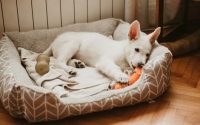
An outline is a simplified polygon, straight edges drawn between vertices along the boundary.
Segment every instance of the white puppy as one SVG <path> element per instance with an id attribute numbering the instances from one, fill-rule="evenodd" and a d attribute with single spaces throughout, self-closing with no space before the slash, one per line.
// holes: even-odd
<path id="1" fill-rule="evenodd" d="M 43 54 L 52 55 L 59 60 L 58 65 L 66 71 L 72 74 L 75 73 L 75 69 L 74 69 L 66 64 L 71 58 L 75 58 L 80 60 L 84 62 L 89 66 L 95 67 L 101 72 L 114 80 L 118 81 L 123 83 L 128 82 L 129 77 L 123 71 L 127 66 L 134 67 L 139 67 L 143 66 L 146 62 L 150 54 L 153 45 L 155 41 L 158 37 L 160 33 L 160 28 L 155 29 L 155 31 L 148 35 L 145 34 L 140 31 L 140 25 L 138 21 L 134 21 L 130 27 L 129 35 L 129 39 L 120 42 L 111 39 L 103 35 L 97 33 L 81 32 L 67 32 L 60 35 L 56 38 L 50 46 Z"/>

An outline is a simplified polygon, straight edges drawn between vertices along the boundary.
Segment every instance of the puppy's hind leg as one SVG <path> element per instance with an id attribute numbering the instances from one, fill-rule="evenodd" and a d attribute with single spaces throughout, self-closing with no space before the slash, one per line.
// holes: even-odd
<path id="1" fill-rule="evenodd" d="M 59 65 L 61 69 L 62 68 L 68 73 L 72 75 L 76 75 L 76 71 L 74 67 L 70 66 L 67 65 L 68 61 L 76 54 L 79 49 L 79 44 L 78 42 L 76 43 L 72 41 L 68 41 L 68 42 L 64 44 L 61 48 L 59 48 L 57 57 L 56 58 L 58 61 L 58 67 Z"/>
<path id="2" fill-rule="evenodd" d="M 75 76 L 76 74 L 77 73 L 75 68 L 71 66 L 66 65 L 66 63 L 64 62 L 62 62 L 58 60 L 58 62 L 56 64 L 57 67 L 63 69 L 63 70 L 71 75 Z"/>
<path id="3" fill-rule="evenodd" d="M 68 61 L 68 65 L 76 68 L 85 68 L 86 66 L 87 65 L 83 62 L 77 59 L 70 59 L 72 60 Z"/>
<path id="4" fill-rule="evenodd" d="M 127 83 L 129 79 L 128 75 L 122 72 L 119 66 L 118 66 L 111 60 L 107 58 L 103 58 L 96 64 L 96 68 L 101 72 L 115 80 L 115 81 L 123 83 Z"/>

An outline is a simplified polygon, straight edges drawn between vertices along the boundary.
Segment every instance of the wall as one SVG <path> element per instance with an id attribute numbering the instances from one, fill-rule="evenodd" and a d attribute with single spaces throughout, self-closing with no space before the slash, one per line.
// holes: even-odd
<path id="1" fill-rule="evenodd" d="M 58 27 L 73 23 L 85 22 L 89 22 L 101 19 L 112 17 L 117 18 L 124 19 L 125 7 L 125 0 L 0 0 L 0 34 L 2 34 L 2 32 L 13 31 L 26 31 L 30 30 L 39 29 Z"/>

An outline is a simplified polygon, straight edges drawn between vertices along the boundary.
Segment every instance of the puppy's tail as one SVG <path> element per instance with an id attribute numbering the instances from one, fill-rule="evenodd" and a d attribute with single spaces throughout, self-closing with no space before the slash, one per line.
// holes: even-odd
<path id="1" fill-rule="evenodd" d="M 42 53 L 48 56 L 51 56 L 52 54 L 52 49 L 51 45 Z"/>

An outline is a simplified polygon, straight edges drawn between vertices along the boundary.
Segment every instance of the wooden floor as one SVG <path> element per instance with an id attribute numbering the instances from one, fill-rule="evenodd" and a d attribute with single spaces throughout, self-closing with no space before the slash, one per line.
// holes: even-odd
<path id="1" fill-rule="evenodd" d="M 151 125 L 200 125 L 200 50 L 191 54 L 180 57 L 174 59 L 171 70 L 172 71 L 171 76 L 171 84 L 169 89 L 164 95 L 157 99 L 155 103 L 144 103 L 133 106 L 118 108 L 113 109 L 113 110 L 94 113 L 82 116 L 67 118 L 63 120 L 53 122 L 43 123 L 39 123 L 45 125 L 67 125 L 65 124 L 72 125 L 111 125 L 109 124 L 116 125 Z M 14 125 L 29 124 L 24 120 L 15 119 L 8 115 L 8 114 L 0 105 L 0 125 Z"/>

